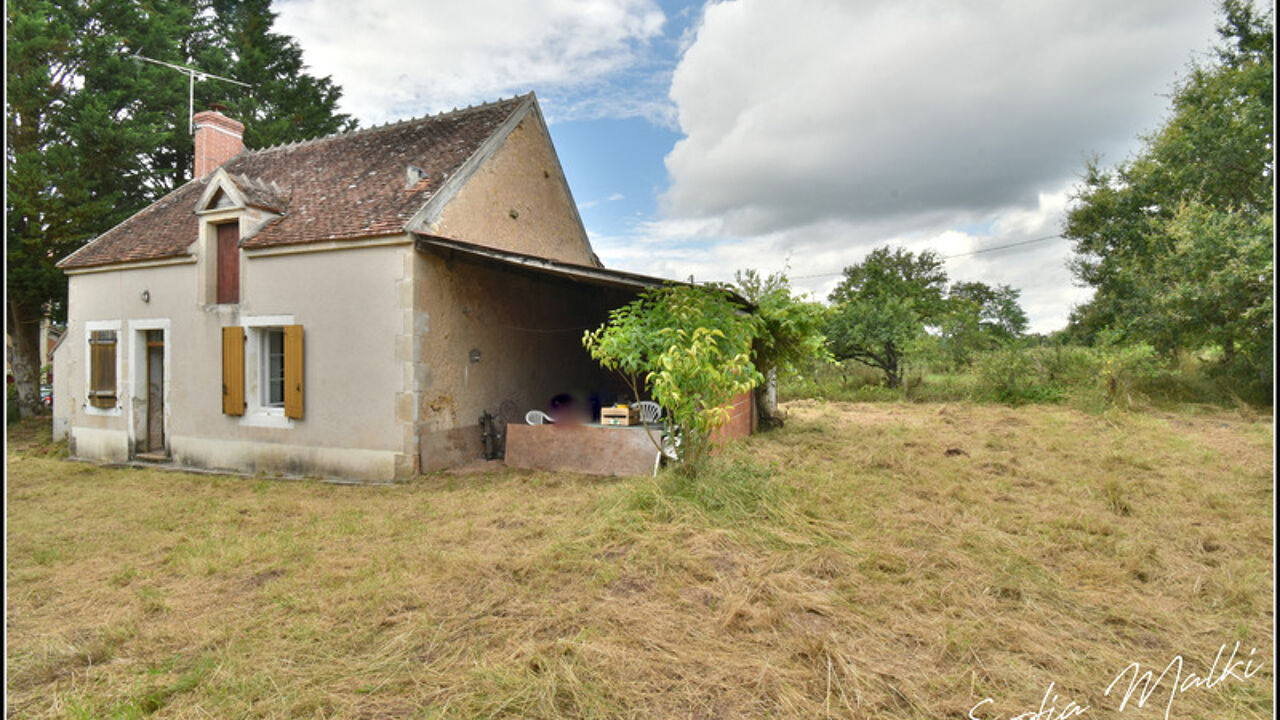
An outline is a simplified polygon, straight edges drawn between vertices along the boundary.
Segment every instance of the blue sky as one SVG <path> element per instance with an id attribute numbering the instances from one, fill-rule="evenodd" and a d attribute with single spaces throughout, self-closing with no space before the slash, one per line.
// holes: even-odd
<path id="1" fill-rule="evenodd" d="M 638 117 L 629 118 L 562 121 L 551 125 L 552 137 L 565 172 L 570 181 L 584 223 L 596 233 L 611 236 L 624 236 L 639 222 L 657 217 L 657 197 L 668 185 L 663 159 L 680 137 L 679 132 Z"/>
<path id="2" fill-rule="evenodd" d="M 1108 165 L 1125 159 L 1164 118 L 1170 87 L 1193 58 L 1202 57 L 1214 41 L 1215 2 L 1204 0 L 1117 3 L 1112 0 L 858 0 L 738 0 L 708 3 L 641 0 L 427 0 L 277 0 L 277 29 L 297 38 L 312 73 L 332 76 L 344 89 L 342 108 L 369 126 L 535 90 L 593 245 L 606 266 L 665 277 L 729 281 L 736 269 L 787 270 L 796 289 L 824 299 L 842 270 L 885 243 L 940 253 L 952 279 L 1019 287 L 1034 330 L 1057 330 L 1089 292 L 1071 283 L 1069 242 L 1055 238 L 1086 159 L 1097 154 Z"/>

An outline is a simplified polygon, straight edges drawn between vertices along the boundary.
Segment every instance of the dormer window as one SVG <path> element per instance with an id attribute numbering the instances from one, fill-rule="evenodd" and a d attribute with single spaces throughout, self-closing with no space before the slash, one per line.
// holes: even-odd
<path id="1" fill-rule="evenodd" d="M 288 204 L 288 193 L 274 183 L 268 183 L 241 175 L 233 175 L 219 167 L 208 177 L 207 186 L 196 204 L 195 211 L 200 227 L 200 242 L 196 250 L 202 267 L 199 295 L 202 303 L 213 305 L 236 305 L 242 303 L 248 291 L 241 283 L 241 243 L 253 237 L 264 225 L 281 216 Z"/>
<path id="2" fill-rule="evenodd" d="M 239 304 L 239 246 L 240 234 L 238 221 L 216 224 L 217 252 L 216 250 L 217 280 L 216 296 L 218 304 Z"/>

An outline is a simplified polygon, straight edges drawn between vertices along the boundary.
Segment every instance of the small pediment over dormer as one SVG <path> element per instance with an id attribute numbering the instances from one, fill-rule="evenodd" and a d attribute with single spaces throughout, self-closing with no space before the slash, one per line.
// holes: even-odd
<path id="1" fill-rule="evenodd" d="M 284 213 L 289 203 L 289 192 L 274 182 L 269 183 L 244 175 L 231 174 L 219 167 L 210 177 L 207 185 L 196 204 L 196 213 L 242 208 L 257 208 L 278 215 Z"/>
<path id="2" fill-rule="evenodd" d="M 195 211 L 199 213 L 209 211 L 242 208 L 246 206 L 246 198 L 230 174 L 220 168 L 211 175 L 204 191 L 196 202 Z"/>

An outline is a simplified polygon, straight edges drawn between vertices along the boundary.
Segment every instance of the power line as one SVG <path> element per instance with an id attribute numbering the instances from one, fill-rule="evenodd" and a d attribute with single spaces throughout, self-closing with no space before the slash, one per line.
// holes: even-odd
<path id="1" fill-rule="evenodd" d="M 1061 235 L 1052 235 L 1039 238 L 1031 239 L 999 246 L 990 247 L 968 252 L 945 256 L 941 259 L 948 259 L 973 255 L 988 252 L 1046 241 L 1061 238 Z"/>
<path id="2" fill-rule="evenodd" d="M 968 252 L 944 256 L 939 259 L 943 260 L 968 256 L 1043 242 L 1064 237 L 1060 235 L 1052 235 L 996 246 L 980 249 Z M 843 274 L 843 271 L 794 276 L 791 280 L 795 280 L 837 276 Z"/>

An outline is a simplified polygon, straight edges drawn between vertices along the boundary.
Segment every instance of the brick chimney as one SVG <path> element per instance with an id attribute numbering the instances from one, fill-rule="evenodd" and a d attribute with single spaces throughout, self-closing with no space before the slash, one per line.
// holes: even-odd
<path id="1" fill-rule="evenodd" d="M 194 137 L 195 156 L 194 163 L 194 178 L 203 178 L 243 150 L 243 124 L 222 114 L 220 111 L 227 108 L 214 104 L 211 109 L 195 114 L 193 118 L 195 130 Z"/>

